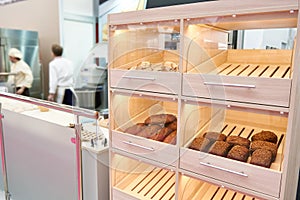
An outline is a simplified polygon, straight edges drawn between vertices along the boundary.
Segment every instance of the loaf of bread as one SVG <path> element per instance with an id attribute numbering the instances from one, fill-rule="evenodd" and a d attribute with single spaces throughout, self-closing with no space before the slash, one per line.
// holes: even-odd
<path id="1" fill-rule="evenodd" d="M 232 145 L 239 145 L 244 146 L 248 148 L 249 148 L 250 144 L 250 140 L 249 140 L 246 138 L 245 138 L 238 136 L 229 136 L 226 138 L 226 142 L 227 142 Z"/>
<path id="2" fill-rule="evenodd" d="M 228 158 L 244 162 L 246 162 L 248 158 L 249 154 L 249 149 L 247 147 L 240 145 L 236 145 L 232 147 L 230 151 L 229 151 L 227 156 Z"/>
<path id="3" fill-rule="evenodd" d="M 210 148 L 209 153 L 220 156 L 225 157 L 226 157 L 229 150 L 231 146 L 229 143 L 222 141 L 218 141 L 214 142 L 212 146 Z"/>
<path id="4" fill-rule="evenodd" d="M 251 158 L 250 163 L 256 165 L 268 168 L 271 166 L 272 160 L 272 152 L 266 149 L 256 149 L 252 154 Z"/>
<path id="5" fill-rule="evenodd" d="M 208 149 L 210 144 L 210 140 L 209 140 L 206 138 L 199 136 L 201 137 L 198 137 L 194 139 L 189 147 L 190 149 L 199 150 L 197 151 L 202 151 L 206 152 Z"/>
<path id="6" fill-rule="evenodd" d="M 158 132 L 150 137 L 150 139 L 152 139 L 158 141 L 162 141 L 173 131 L 172 129 L 168 127 L 165 127 L 163 128 Z"/>
<path id="7" fill-rule="evenodd" d="M 177 136 L 176 138 L 177 134 L 177 131 L 176 130 L 172 132 L 163 140 L 163 142 L 175 145 L 176 143 Z"/>
<path id="8" fill-rule="evenodd" d="M 174 121 L 170 123 L 165 125 L 167 127 L 172 129 L 173 130 L 177 130 L 177 120 Z"/>
<path id="9" fill-rule="evenodd" d="M 264 149 L 269 150 L 272 154 L 272 161 L 274 161 L 276 157 L 277 151 L 277 145 L 273 143 L 265 141 L 254 141 L 253 143 L 252 141 L 250 148 L 251 152 L 253 152 L 258 149 Z"/>
<path id="10" fill-rule="evenodd" d="M 266 141 L 271 142 L 275 144 L 276 144 L 278 139 L 276 134 L 274 132 L 268 131 L 261 131 L 261 132 L 254 134 L 251 138 L 252 141 Z"/>
<path id="11" fill-rule="evenodd" d="M 156 115 L 152 115 L 147 118 L 144 123 L 147 124 L 168 124 L 176 120 L 177 120 L 176 116 L 175 116 L 171 114 L 158 114 Z"/>
<path id="12" fill-rule="evenodd" d="M 141 131 L 145 128 L 148 127 L 143 123 L 139 123 L 137 124 L 132 126 L 126 129 L 124 132 L 127 133 L 135 135 Z"/>
<path id="13" fill-rule="evenodd" d="M 153 136 L 155 134 L 160 130 L 163 128 L 159 125 L 154 124 L 152 125 L 146 126 L 146 128 L 145 128 L 136 134 L 137 136 L 146 137 L 144 138 L 149 138 Z"/>
<path id="14" fill-rule="evenodd" d="M 203 135 L 203 137 L 209 139 L 211 141 L 225 141 L 226 139 L 226 135 L 223 134 L 218 132 L 205 132 Z"/>

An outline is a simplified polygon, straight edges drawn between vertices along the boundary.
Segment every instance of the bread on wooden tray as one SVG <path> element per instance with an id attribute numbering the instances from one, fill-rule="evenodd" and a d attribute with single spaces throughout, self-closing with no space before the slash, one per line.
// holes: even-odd
<path id="1" fill-rule="evenodd" d="M 199 150 L 197 151 L 202 151 L 206 152 L 208 149 L 211 142 L 206 138 L 199 136 L 201 137 L 198 137 L 194 139 L 189 147 L 190 149 Z"/>
<path id="2" fill-rule="evenodd" d="M 248 158 L 249 154 L 249 149 L 247 147 L 240 145 L 235 145 L 235 147 L 234 145 L 228 153 L 227 156 L 228 158 L 244 162 L 246 162 Z"/>
<path id="3" fill-rule="evenodd" d="M 250 140 L 249 140 L 246 138 L 245 138 L 238 136 L 227 136 L 226 141 L 227 142 L 232 145 L 239 145 L 244 146 L 248 148 L 249 148 L 250 144 Z"/>
<path id="4" fill-rule="evenodd" d="M 209 150 L 209 153 L 220 156 L 225 157 L 226 157 L 228 152 L 231 147 L 232 146 L 228 143 L 223 141 L 217 141 L 213 143 Z"/>
<path id="5" fill-rule="evenodd" d="M 266 149 L 256 149 L 252 154 L 251 158 L 250 163 L 256 165 L 268 168 L 271 166 L 272 160 L 272 152 Z"/>
<path id="6" fill-rule="evenodd" d="M 168 124 L 176 120 L 177 120 L 176 116 L 175 116 L 171 114 L 155 114 L 157 115 L 152 115 L 150 116 L 146 119 L 145 119 L 144 123 L 147 124 Z"/>
<path id="7" fill-rule="evenodd" d="M 145 119 L 143 123 L 138 123 L 125 129 L 124 132 L 146 138 L 171 144 L 176 144 L 177 126 L 177 117 L 171 114 L 155 114 L 157 115 L 152 115 Z"/>
<path id="8" fill-rule="evenodd" d="M 276 144 L 278 139 L 276 134 L 274 132 L 268 131 L 264 131 L 264 130 L 258 133 L 256 133 L 251 137 L 251 141 L 266 141 L 271 142 L 275 144 Z"/>
<path id="9" fill-rule="evenodd" d="M 203 137 L 209 139 L 211 141 L 225 141 L 226 139 L 226 135 L 223 134 L 218 132 L 205 132 L 203 135 Z"/>

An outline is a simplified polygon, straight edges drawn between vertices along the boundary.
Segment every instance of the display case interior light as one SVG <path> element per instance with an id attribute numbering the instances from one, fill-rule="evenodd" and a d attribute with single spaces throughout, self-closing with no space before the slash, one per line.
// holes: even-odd
<path id="1" fill-rule="evenodd" d="M 0 5 L 4 5 L 8 4 L 15 3 L 22 1 L 25 1 L 23 0 L 0 0 Z"/>

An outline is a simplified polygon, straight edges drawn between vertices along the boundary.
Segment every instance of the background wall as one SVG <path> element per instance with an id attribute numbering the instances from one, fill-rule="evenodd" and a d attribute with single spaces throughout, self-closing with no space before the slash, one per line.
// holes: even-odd
<path id="1" fill-rule="evenodd" d="M 20 1 L 20 2 L 7 5 L 0 6 L 0 27 L 3 28 L 30 30 L 37 31 L 40 39 L 39 43 L 40 47 L 40 61 L 42 65 L 43 73 L 42 71 L 43 79 L 43 91 L 48 91 L 48 65 L 52 58 L 50 48 L 53 43 L 60 43 L 60 27 L 59 0 L 28 0 L 24 1 Z"/>

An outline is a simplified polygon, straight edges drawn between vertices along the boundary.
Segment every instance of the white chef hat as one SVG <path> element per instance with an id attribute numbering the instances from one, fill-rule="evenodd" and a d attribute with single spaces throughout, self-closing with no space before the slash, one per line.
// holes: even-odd
<path id="1" fill-rule="evenodd" d="M 19 50 L 15 48 L 11 48 L 9 51 L 8 55 L 12 57 L 13 57 L 17 58 L 22 59 L 23 55 L 22 54 Z"/>

